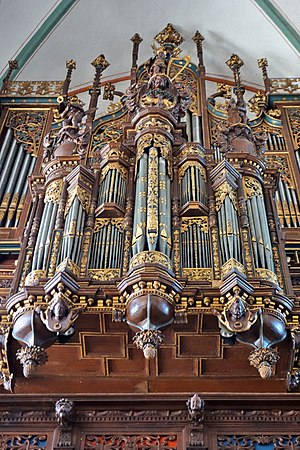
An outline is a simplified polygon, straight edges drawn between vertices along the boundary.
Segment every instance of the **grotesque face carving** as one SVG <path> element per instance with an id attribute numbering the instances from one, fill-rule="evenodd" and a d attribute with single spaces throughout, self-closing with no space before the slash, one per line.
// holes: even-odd
<path id="1" fill-rule="evenodd" d="M 63 399 L 58 400 L 55 405 L 55 409 L 56 417 L 61 428 L 67 428 L 69 427 L 72 420 L 73 408 L 74 405 L 73 401 L 69 400 L 65 398 L 61 398 Z"/>

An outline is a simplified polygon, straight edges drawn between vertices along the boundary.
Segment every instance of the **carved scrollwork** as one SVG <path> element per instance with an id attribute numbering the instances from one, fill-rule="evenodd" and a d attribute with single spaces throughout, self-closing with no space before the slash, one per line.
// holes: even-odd
<path id="1" fill-rule="evenodd" d="M 136 166 L 137 167 L 138 162 L 142 156 L 145 151 L 151 146 L 152 146 L 160 150 L 161 156 L 167 161 L 168 165 L 168 175 L 172 180 L 172 146 L 170 141 L 166 136 L 155 133 L 148 133 L 141 136 L 138 141 L 137 145 L 137 149 Z"/>
<path id="2" fill-rule="evenodd" d="M 243 178 L 245 193 L 246 200 L 254 196 L 260 196 L 261 198 L 262 194 L 263 196 L 261 183 L 257 180 L 255 178 L 246 176 L 246 177 Z"/>
<path id="3" fill-rule="evenodd" d="M 133 268 L 137 266 L 142 264 L 153 263 L 157 263 L 162 265 L 171 270 L 172 270 L 172 263 L 168 256 L 160 252 L 154 251 L 145 251 L 137 254 L 131 259 L 130 264 L 130 268 Z"/>
<path id="4" fill-rule="evenodd" d="M 109 268 L 111 269 L 90 269 L 88 270 L 88 274 L 92 280 L 98 281 L 113 280 L 120 277 L 120 269 L 115 269 Z"/>
<path id="5" fill-rule="evenodd" d="M 224 201 L 226 196 L 228 195 L 235 209 L 237 210 L 238 201 L 237 200 L 237 194 L 230 183 L 226 182 L 223 182 L 217 189 L 215 193 L 216 199 L 216 210 L 219 211 Z"/>
<path id="6" fill-rule="evenodd" d="M 70 208 L 75 197 L 77 196 L 84 210 L 88 213 L 89 208 L 91 199 L 91 193 L 79 185 L 77 185 L 69 192 L 65 211 L 65 216 L 66 216 Z"/>
<path id="7" fill-rule="evenodd" d="M 11 111 L 8 117 L 7 124 L 8 127 L 13 129 L 14 133 L 15 139 L 22 144 L 24 150 L 31 153 L 35 156 L 37 156 L 47 116 L 47 111 Z"/>
<path id="8" fill-rule="evenodd" d="M 4 449 L 25 450 L 34 450 L 45 449 L 47 444 L 47 435 L 22 434 L 18 435 L 13 435 L 1 434 L 0 441 L 0 447 Z"/>
<path id="9" fill-rule="evenodd" d="M 45 197 L 45 202 L 59 203 L 62 189 L 62 183 L 63 185 L 62 179 L 60 179 L 54 181 L 47 186 Z"/>
<path id="10" fill-rule="evenodd" d="M 261 447 L 266 446 L 274 450 L 279 449 L 295 449 L 299 448 L 300 442 L 300 436 L 284 435 L 277 436 L 271 435 L 252 435 L 242 435 L 220 436 L 217 437 L 217 448 L 219 449 L 223 448 L 232 449 L 248 449 Z"/>
<path id="11" fill-rule="evenodd" d="M 139 435 L 132 436 L 100 435 L 88 435 L 86 437 L 84 450 L 99 448 L 103 447 L 108 450 L 138 449 L 145 450 L 149 449 L 154 450 L 164 450 L 177 449 L 177 435 L 153 435 L 149 436 Z"/>

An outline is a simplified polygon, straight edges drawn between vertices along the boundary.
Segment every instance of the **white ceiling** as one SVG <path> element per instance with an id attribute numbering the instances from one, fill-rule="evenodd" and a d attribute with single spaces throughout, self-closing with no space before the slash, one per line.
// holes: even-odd
<path id="1" fill-rule="evenodd" d="M 102 52 L 111 64 L 104 74 L 104 78 L 114 78 L 129 74 L 132 46 L 130 39 L 136 31 L 144 38 L 140 48 L 140 64 L 152 55 L 151 45 L 153 37 L 170 21 L 186 40 L 181 47 L 184 54 L 190 54 L 197 64 L 195 45 L 191 39 L 197 29 L 204 37 L 204 59 L 207 73 L 216 76 L 231 77 L 231 73 L 225 63 L 232 53 L 237 53 L 243 60 L 245 65 L 242 69 L 242 78 L 247 84 L 262 85 L 261 73 L 257 66 L 257 58 L 267 57 L 269 61 L 269 76 L 274 77 L 291 77 L 300 76 L 300 56 L 298 51 L 277 27 L 272 20 L 257 4 L 256 0 L 78 0 L 51 32 L 17 75 L 18 80 L 57 80 L 65 78 L 65 61 L 70 58 L 77 60 L 77 69 L 72 76 L 72 89 L 91 84 L 93 76 L 93 68 L 89 63 Z M 0 40 L 1 44 L 0 69 L 3 74 L 7 68 L 7 61 L 16 57 L 24 45 L 35 33 L 49 14 L 65 0 L 0 0 Z M 300 0 L 267 0 L 273 4 L 282 16 L 297 32 L 300 27 Z"/>

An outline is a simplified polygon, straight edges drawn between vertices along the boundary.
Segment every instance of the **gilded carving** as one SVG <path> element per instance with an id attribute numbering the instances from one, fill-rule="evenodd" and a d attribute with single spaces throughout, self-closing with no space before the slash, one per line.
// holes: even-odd
<path id="1" fill-rule="evenodd" d="M 88 270 L 88 274 L 91 279 L 91 280 L 100 281 L 106 281 L 113 280 L 120 277 L 120 269 L 116 269 L 111 268 L 107 269 L 90 269 Z"/>
<path id="2" fill-rule="evenodd" d="M 215 192 L 216 202 L 216 210 L 218 211 L 220 210 L 222 206 L 226 196 L 228 195 L 235 209 L 237 210 L 237 194 L 235 190 L 233 188 L 231 184 L 225 181 L 225 182 L 220 185 Z"/>
<path id="3" fill-rule="evenodd" d="M 27 97 L 37 97 L 41 96 L 54 97 L 60 96 L 62 91 L 63 85 L 63 81 L 8 81 L 6 88 L 1 94 L 6 96 Z"/>
<path id="4" fill-rule="evenodd" d="M 191 143 L 185 143 L 181 148 L 180 152 L 176 159 L 176 163 L 178 163 L 184 156 L 195 155 L 202 157 L 204 157 L 204 149 L 199 145 L 201 144 Z"/>
<path id="5" fill-rule="evenodd" d="M 80 266 L 81 272 L 81 276 L 84 276 L 87 268 L 89 251 L 91 244 L 91 238 L 92 234 L 88 229 L 84 234 L 84 238 L 83 245 L 81 261 L 81 268 Z"/>
<path id="6" fill-rule="evenodd" d="M 109 171 L 110 170 L 114 170 L 114 169 L 118 171 L 123 179 L 126 181 L 127 179 L 127 174 L 128 172 L 126 168 L 120 164 L 118 163 L 109 163 L 105 165 L 101 171 L 100 178 L 100 182 L 101 184 Z"/>
<path id="7" fill-rule="evenodd" d="M 208 233 L 208 217 L 182 217 L 181 221 L 181 225 L 180 229 L 181 233 L 182 233 L 188 230 L 191 225 L 195 224 L 199 226 L 200 230 L 206 233 Z"/>
<path id="8" fill-rule="evenodd" d="M 45 197 L 45 203 L 50 202 L 55 203 L 59 203 L 62 189 L 63 180 L 61 179 L 51 182 L 47 187 Z"/>
<path id="9" fill-rule="evenodd" d="M 140 131 L 149 128 L 157 128 L 165 130 L 171 133 L 172 129 L 172 126 L 168 123 L 164 122 L 161 120 L 155 117 L 151 117 L 151 118 L 138 124 L 136 128 L 136 131 Z"/>
<path id="10" fill-rule="evenodd" d="M 294 143 L 294 147 L 296 151 L 300 146 L 300 133 L 299 129 L 300 125 L 300 109 L 299 107 L 296 107 L 292 108 L 286 108 L 289 123 L 291 130 Z"/>
<path id="11" fill-rule="evenodd" d="M 130 268 L 133 268 L 139 265 L 150 263 L 155 263 L 160 264 L 169 269 L 170 270 L 172 270 L 172 263 L 168 256 L 160 252 L 156 251 L 144 251 L 138 253 L 130 259 Z"/>
<path id="12" fill-rule="evenodd" d="M 205 169 L 199 162 L 195 161 L 187 161 L 181 166 L 180 167 L 178 172 L 179 180 L 180 183 L 186 171 L 189 167 L 193 167 L 197 168 L 197 169 L 206 183 L 206 171 Z"/>
<path id="13" fill-rule="evenodd" d="M 288 154 L 280 154 L 276 153 L 278 154 L 268 154 L 266 157 L 266 162 L 267 168 L 275 169 L 280 173 L 281 177 L 282 180 L 287 184 L 290 189 L 295 189 L 295 184 L 293 175 L 293 171 L 289 163 L 289 158 Z"/>
<path id="14" fill-rule="evenodd" d="M 221 274 L 220 273 L 220 267 L 219 248 L 219 239 L 218 232 L 217 228 L 213 227 L 211 230 L 212 249 L 213 255 L 213 264 L 215 276 L 216 279 L 220 279 Z"/>
<path id="15" fill-rule="evenodd" d="M 118 142 L 123 135 L 123 124 L 125 121 L 125 117 L 121 118 L 107 123 L 102 125 L 102 124 L 97 128 L 93 134 L 93 138 L 90 152 L 89 153 L 89 157 L 93 157 L 93 154 L 101 149 L 106 145 L 110 143 Z"/>
<path id="16" fill-rule="evenodd" d="M 136 168 L 139 160 L 142 156 L 145 151 L 152 146 L 153 147 L 160 150 L 161 156 L 167 161 L 168 165 L 168 175 L 172 180 L 172 146 L 170 140 L 164 136 L 156 133 L 150 134 L 152 133 L 148 133 L 141 136 L 138 141 L 137 145 Z"/>
<path id="17" fill-rule="evenodd" d="M 158 43 L 162 45 L 166 43 L 172 43 L 178 46 L 185 40 L 183 38 L 176 30 L 171 23 L 168 23 L 166 27 L 153 38 L 158 42 Z"/>
<path id="18" fill-rule="evenodd" d="M 75 197 L 77 196 L 84 210 L 88 213 L 91 199 L 91 193 L 79 185 L 76 185 L 72 190 L 68 192 L 68 197 L 66 205 L 64 214 L 67 215 Z"/>
<path id="19" fill-rule="evenodd" d="M 189 280 L 206 281 L 211 281 L 213 277 L 213 272 L 211 268 L 182 268 L 182 277 L 185 277 Z"/>
<path id="20" fill-rule="evenodd" d="M 262 197 L 263 195 L 261 183 L 253 177 L 252 177 L 247 176 L 243 177 L 244 190 L 245 194 L 245 198 L 248 199 L 254 196 L 258 196 Z"/>
<path id="21" fill-rule="evenodd" d="M 147 225 L 146 232 L 147 238 L 150 244 L 155 248 L 155 244 L 157 240 L 158 236 L 158 228 L 159 224 L 158 219 L 158 156 L 156 148 L 151 147 L 149 151 L 149 166 L 148 170 L 149 176 L 148 183 L 147 202 L 148 200 L 147 211 Z"/>
<path id="22" fill-rule="evenodd" d="M 221 270 L 222 277 L 224 277 L 230 270 L 235 269 L 244 274 L 245 274 L 245 269 L 243 265 L 240 262 L 233 258 L 232 258 L 228 260 L 227 260 L 225 264 L 222 265 Z"/>
<path id="23" fill-rule="evenodd" d="M 56 271 L 56 272 L 60 272 L 65 270 L 66 269 L 70 270 L 75 276 L 79 277 L 80 275 L 80 269 L 71 259 L 67 257 L 57 266 Z"/>
<path id="24" fill-rule="evenodd" d="M 25 279 L 25 286 L 35 286 L 39 284 L 41 279 L 46 277 L 46 270 L 34 270 L 27 275 Z"/>
<path id="25" fill-rule="evenodd" d="M 60 246 L 61 236 L 60 232 L 55 232 L 53 241 L 52 250 L 50 258 L 49 265 L 48 273 L 49 277 L 53 276 L 54 275 L 56 266 L 59 249 Z"/>
<path id="26" fill-rule="evenodd" d="M 292 94 L 299 93 L 300 91 L 300 78 L 274 78 L 270 79 L 270 91 L 269 89 L 270 94 L 278 93 L 285 94 L 283 93 Z"/>
<path id="27" fill-rule="evenodd" d="M 276 276 L 275 273 L 270 270 L 262 268 L 256 268 L 255 271 L 255 275 L 258 277 L 271 282 L 277 285 L 278 285 L 278 281 Z"/>
<path id="28" fill-rule="evenodd" d="M 85 441 L 85 450 L 96 448 L 101 448 L 102 445 L 107 450 L 112 450 L 135 449 L 145 450 L 149 449 L 154 450 L 167 450 L 171 449 L 176 450 L 177 448 L 177 435 L 158 435 L 154 433 L 148 436 L 142 435 L 131 435 L 121 436 L 115 435 L 111 436 L 103 435 L 90 435 L 86 436 Z"/>
<path id="29" fill-rule="evenodd" d="M 26 152 L 30 153 L 34 156 L 37 156 L 47 116 L 47 111 L 39 110 L 41 111 L 21 110 L 11 110 L 8 117 L 7 124 L 8 127 L 13 129 L 15 138 L 18 142 L 22 144 L 23 148 Z"/>
<path id="30" fill-rule="evenodd" d="M 175 229 L 173 232 L 173 253 L 174 271 L 176 276 L 179 276 L 180 272 L 180 241 L 179 234 L 180 236 L 179 230 Z"/>

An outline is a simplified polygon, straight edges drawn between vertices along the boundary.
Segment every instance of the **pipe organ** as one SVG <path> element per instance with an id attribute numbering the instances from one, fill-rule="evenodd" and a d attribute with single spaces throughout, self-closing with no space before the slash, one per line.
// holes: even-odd
<path id="1" fill-rule="evenodd" d="M 99 117 L 95 113 L 101 92 L 101 76 L 108 64 L 103 54 L 92 62 L 95 72 L 88 110 L 70 88 L 72 72 L 76 67 L 74 60 L 68 61 L 65 82 L 33 82 L 29 93 L 28 83 L 5 80 L 1 91 L 0 180 L 0 238 L 1 344 L 0 381 L 6 391 L 28 392 L 25 384 L 47 375 L 59 363 L 63 389 L 68 390 L 68 375 L 74 363 L 82 380 L 82 387 L 76 387 L 78 393 L 94 392 L 94 387 L 88 386 L 87 370 L 94 370 L 97 360 L 102 371 L 95 388 L 109 392 L 162 392 L 166 387 L 161 380 L 170 380 L 170 392 L 182 392 L 175 378 L 180 375 L 197 390 L 220 393 L 212 379 L 235 379 L 228 391 L 241 392 L 249 378 L 255 389 L 266 380 L 275 392 L 297 390 L 300 382 L 299 357 L 300 340 L 299 277 L 300 251 L 300 152 L 299 148 L 300 86 L 290 96 L 283 87 L 294 81 L 268 78 L 266 59 L 259 60 L 265 86 L 246 103 L 242 74 L 243 61 L 234 53 L 226 63 L 234 81 L 217 85 L 215 93 L 206 96 L 202 42 L 204 38 L 197 32 L 194 37 L 198 56 L 196 65 L 178 49 L 184 39 L 170 23 L 155 38 L 154 55 L 146 62 L 137 67 L 140 35 L 133 36 L 132 68 L 127 92 L 117 92 L 111 83 L 105 85 L 104 99 L 120 96 L 109 112 Z M 198 423 L 203 420 L 199 400 L 195 397 L 189 406 L 190 448 L 204 448 Z M 142 372 L 141 379 L 147 388 L 136 385 L 134 370 Z M 198 447 L 193 441 L 193 426 L 199 431 Z M 65 423 L 58 430 L 70 431 Z M 113 385 L 115 378 L 120 383 L 118 388 Z M 62 365 L 65 357 L 69 367 Z"/>

